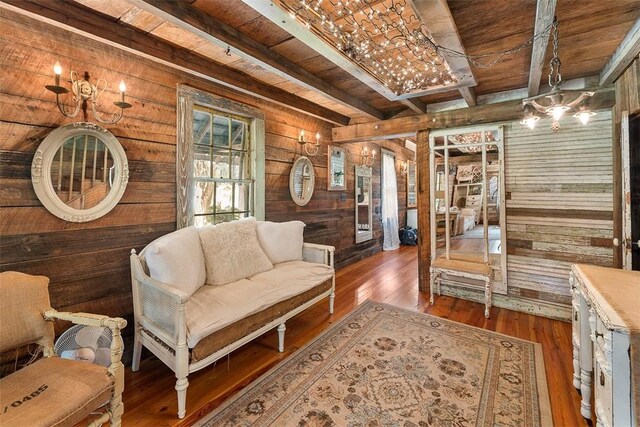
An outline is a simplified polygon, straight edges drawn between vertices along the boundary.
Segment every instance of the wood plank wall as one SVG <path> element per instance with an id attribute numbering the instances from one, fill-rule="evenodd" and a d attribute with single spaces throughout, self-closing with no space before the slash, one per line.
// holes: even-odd
<path id="1" fill-rule="evenodd" d="M 517 123 L 505 127 L 505 147 L 508 266 L 508 295 L 553 303 L 570 304 L 569 273 L 571 263 L 586 263 L 604 266 L 613 266 L 613 176 L 611 111 L 605 109 L 593 117 L 588 126 L 583 126 L 570 116 L 562 119 L 559 133 L 550 130 L 550 119 L 541 119 L 533 132 Z"/>
<path id="2" fill-rule="evenodd" d="M 355 245 L 353 165 L 359 160 L 360 144 L 344 145 L 349 151 L 348 159 L 347 192 L 327 192 L 327 149 L 323 146 L 323 154 L 312 159 L 316 174 L 316 187 L 311 202 L 305 207 L 296 207 L 289 195 L 288 176 L 293 160 L 300 151 L 297 138 L 300 129 L 321 134 L 321 141 L 330 141 L 332 127 L 329 123 L 259 99 L 236 92 L 171 68 L 29 18 L 0 9 L 0 59 L 2 66 L 0 77 L 0 242 L 0 271 L 13 270 L 49 276 L 50 280 L 51 303 L 56 309 L 93 312 L 132 319 L 132 307 L 128 258 L 131 248 L 140 249 L 154 239 L 175 229 L 176 84 L 185 83 L 217 95 L 254 106 L 264 111 L 266 123 L 266 219 L 276 221 L 299 219 L 307 223 L 304 240 L 336 246 L 336 263 L 341 266 L 381 250 L 380 203 L 380 161 L 375 164 L 374 197 L 378 215 L 374 217 L 374 240 Z M 122 200 L 112 212 L 95 221 L 79 224 L 66 222 L 50 214 L 37 199 L 30 182 L 30 170 L 33 154 L 44 137 L 58 126 L 82 119 L 65 119 L 56 109 L 53 94 L 45 90 L 44 85 L 53 83 L 52 67 L 56 60 L 61 62 L 65 76 L 72 68 L 80 73 L 88 71 L 92 79 L 103 78 L 109 83 L 109 90 L 102 95 L 103 111 L 113 111 L 111 102 L 117 98 L 117 84 L 122 78 L 128 85 L 128 101 L 134 104 L 119 123 L 107 127 L 123 145 L 129 161 L 130 179 Z M 397 152 L 397 168 L 412 153 L 396 144 L 386 142 L 367 144 L 379 152 L 382 145 Z M 406 201 L 406 178 L 399 175 L 399 202 L 402 224 L 404 224 Z"/>

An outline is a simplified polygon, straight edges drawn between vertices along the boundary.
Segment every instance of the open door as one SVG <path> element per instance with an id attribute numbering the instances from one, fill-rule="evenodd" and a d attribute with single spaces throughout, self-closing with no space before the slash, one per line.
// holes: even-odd
<path id="1" fill-rule="evenodd" d="M 622 136 L 621 147 L 622 151 L 623 175 L 622 180 L 623 186 L 623 268 L 630 270 L 640 270 L 640 114 L 631 117 L 624 111 L 622 118 Z"/>

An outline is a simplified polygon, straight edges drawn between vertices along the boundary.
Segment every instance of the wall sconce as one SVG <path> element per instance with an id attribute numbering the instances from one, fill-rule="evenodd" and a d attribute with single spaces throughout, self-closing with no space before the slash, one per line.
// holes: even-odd
<path id="1" fill-rule="evenodd" d="M 371 167 L 375 161 L 376 156 L 376 152 L 377 151 L 373 150 L 369 154 L 368 148 L 366 147 L 365 146 L 361 152 L 361 166 L 364 166 Z"/>
<path id="2" fill-rule="evenodd" d="M 59 110 L 65 117 L 74 118 L 82 108 L 85 121 L 87 120 L 87 104 L 90 103 L 92 111 L 96 121 L 107 124 L 115 124 L 122 118 L 123 110 L 133 106 L 125 101 L 126 84 L 122 80 L 119 85 L 120 99 L 113 104 L 120 108 L 119 112 L 113 114 L 111 119 L 105 119 L 101 117 L 97 110 L 98 106 L 98 99 L 105 90 L 107 86 L 106 80 L 98 79 L 95 85 L 89 81 L 89 73 L 85 72 L 83 78 L 79 79 L 75 71 L 70 72 L 71 91 L 73 92 L 73 98 L 75 105 L 73 111 L 69 112 L 60 101 L 60 95 L 65 94 L 70 92 L 70 90 L 60 85 L 60 78 L 62 71 L 61 65 L 57 61 L 54 66 L 54 71 L 55 85 L 45 85 L 46 89 L 56 94 L 56 104 Z M 102 90 L 99 89 L 102 81 Z"/>
<path id="3" fill-rule="evenodd" d="M 308 140 L 306 139 L 304 130 L 300 130 L 299 138 L 298 139 L 298 143 L 304 148 L 304 152 L 309 156 L 316 156 L 319 152 L 320 146 L 319 142 L 320 134 L 316 132 L 316 141 L 314 145 Z"/>
<path id="4" fill-rule="evenodd" d="M 400 172 L 401 175 L 407 175 L 408 167 L 408 160 L 401 163 Z"/>

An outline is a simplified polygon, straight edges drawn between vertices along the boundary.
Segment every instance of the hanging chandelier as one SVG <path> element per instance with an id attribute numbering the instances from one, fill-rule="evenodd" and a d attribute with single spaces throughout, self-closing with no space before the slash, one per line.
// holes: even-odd
<path id="1" fill-rule="evenodd" d="M 533 129 L 536 123 L 540 118 L 537 113 L 544 113 L 552 118 L 552 122 L 551 129 L 556 133 L 559 129 L 559 121 L 564 114 L 578 107 L 574 115 L 583 124 L 587 124 L 591 116 L 597 114 L 589 110 L 589 101 L 595 92 L 582 90 L 561 90 L 562 76 L 560 71 L 561 63 L 558 51 L 558 20 L 555 16 L 552 25 L 553 49 L 553 56 L 549 64 L 549 72 L 548 81 L 551 88 L 549 92 L 524 99 L 523 102 L 523 108 L 525 115 L 523 119 L 520 123 Z"/>

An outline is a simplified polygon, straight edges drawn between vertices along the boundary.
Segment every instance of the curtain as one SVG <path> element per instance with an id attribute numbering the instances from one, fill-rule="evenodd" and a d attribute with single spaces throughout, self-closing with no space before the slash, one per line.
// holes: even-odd
<path id="1" fill-rule="evenodd" d="M 383 152 L 382 166 L 383 172 L 382 193 L 382 204 L 383 240 L 383 250 L 394 250 L 399 248 L 399 243 L 398 206 L 397 183 L 395 167 L 395 157 Z"/>

